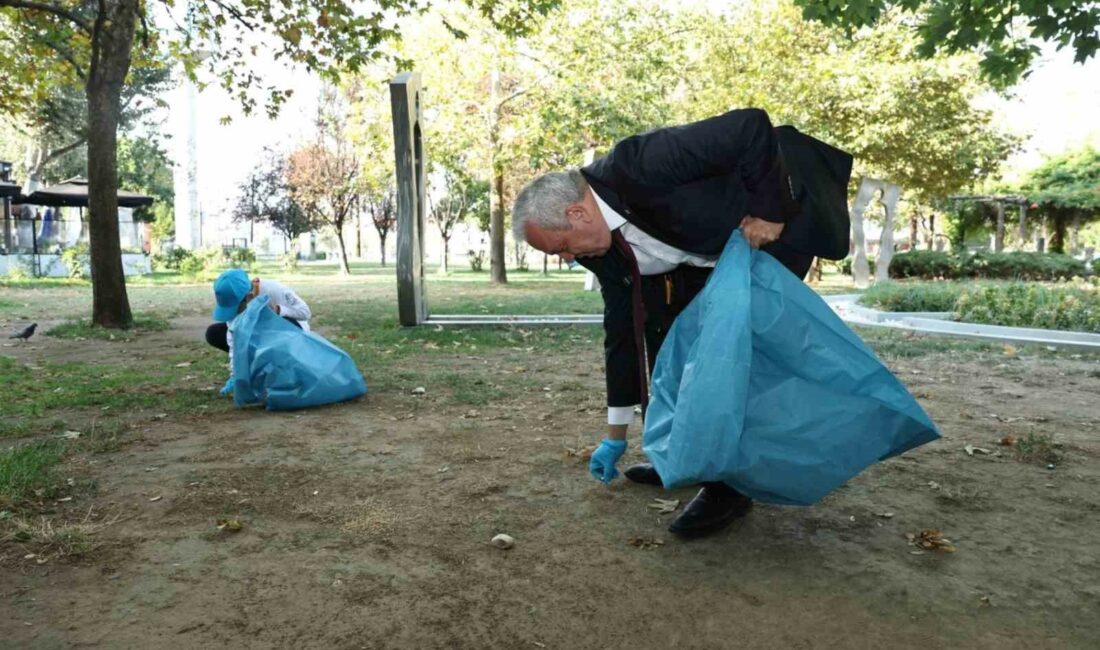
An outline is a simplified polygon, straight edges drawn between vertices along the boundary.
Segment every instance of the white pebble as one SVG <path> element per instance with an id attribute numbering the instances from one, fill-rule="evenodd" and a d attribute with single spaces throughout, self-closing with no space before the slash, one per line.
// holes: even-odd
<path id="1" fill-rule="evenodd" d="M 506 534 L 498 534 L 491 539 L 491 544 L 497 548 L 504 550 L 512 548 L 515 542 L 514 538 Z"/>

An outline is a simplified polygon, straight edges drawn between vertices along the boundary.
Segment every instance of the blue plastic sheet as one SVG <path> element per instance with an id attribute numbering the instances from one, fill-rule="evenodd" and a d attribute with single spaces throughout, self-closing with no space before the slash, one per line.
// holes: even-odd
<path id="1" fill-rule="evenodd" d="M 811 505 L 868 466 L 938 438 L 936 427 L 907 390 L 815 292 L 769 255 L 752 249 L 738 231 L 732 236 L 705 288 L 675 320 L 657 358 L 642 447 L 667 488 L 705 481 L 723 481 L 749 496 L 768 503 Z"/>
<path id="2" fill-rule="evenodd" d="M 366 394 L 367 388 L 364 379 L 349 355 L 319 335 L 301 329 L 279 316 L 268 307 L 269 297 L 261 295 L 250 302 L 246 310 L 232 321 L 234 401 L 239 406 L 263 402 L 268 410 L 290 410 L 344 401 Z"/>

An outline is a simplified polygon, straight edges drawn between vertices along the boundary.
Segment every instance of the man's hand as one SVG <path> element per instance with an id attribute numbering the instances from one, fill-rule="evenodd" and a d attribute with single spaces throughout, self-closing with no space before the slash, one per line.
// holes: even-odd
<path id="1" fill-rule="evenodd" d="M 740 225 L 743 235 L 749 244 L 754 248 L 760 248 L 778 239 L 784 228 L 784 224 L 770 222 L 756 217 L 745 216 Z"/>
<path id="2" fill-rule="evenodd" d="M 591 457 L 589 467 L 590 471 L 595 478 L 607 484 L 619 475 L 616 465 L 625 452 L 627 444 L 625 440 L 604 439 Z"/>

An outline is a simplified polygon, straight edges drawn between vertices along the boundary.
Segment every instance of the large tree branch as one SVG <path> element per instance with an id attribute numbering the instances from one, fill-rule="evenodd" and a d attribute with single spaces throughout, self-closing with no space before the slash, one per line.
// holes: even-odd
<path id="1" fill-rule="evenodd" d="M 76 60 L 72 51 L 59 45 L 43 35 L 36 34 L 35 42 L 52 50 L 65 61 L 71 65 L 73 70 L 81 81 L 87 82 L 87 74 L 83 67 Z M 4 1 L 0 0 L 0 4 Z"/>
<path id="2" fill-rule="evenodd" d="M 91 31 L 90 27 L 86 20 L 75 13 L 65 8 L 50 4 L 25 0 L 0 0 L 0 7 L 9 7 L 47 13 L 63 18 L 73 23 L 84 31 L 89 32 Z"/>
<path id="3" fill-rule="evenodd" d="M 239 10 L 232 6 L 228 6 L 219 0 L 214 0 L 214 4 L 237 20 L 237 21 L 250 30 L 255 30 L 255 25 L 248 21 L 246 16 L 243 15 Z"/>
<path id="4" fill-rule="evenodd" d="M 61 156 L 83 145 L 87 142 L 86 138 L 82 137 L 71 143 L 60 148 L 51 150 L 45 155 L 41 161 L 43 165 L 48 162 Z"/>
<path id="5" fill-rule="evenodd" d="M 139 16 L 142 28 L 142 43 L 143 47 L 148 48 L 149 44 L 148 39 L 148 25 L 146 11 L 144 3 L 138 4 L 138 16 Z"/>

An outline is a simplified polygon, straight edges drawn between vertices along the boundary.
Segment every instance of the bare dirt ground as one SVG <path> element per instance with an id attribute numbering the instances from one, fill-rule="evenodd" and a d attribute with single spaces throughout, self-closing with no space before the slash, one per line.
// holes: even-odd
<path id="1" fill-rule="evenodd" d="M 409 361 L 409 377 L 440 361 L 454 374 L 528 386 L 516 394 L 476 406 L 453 399 L 452 389 L 427 383 L 422 397 L 398 381 L 353 403 L 295 413 L 270 413 L 255 409 L 144 420 L 131 442 L 114 451 L 73 455 L 60 471 L 90 489 L 45 506 L 38 516 L 45 522 L 87 522 L 96 547 L 80 556 L 25 558 L 36 550 L 13 542 L 0 547 L 0 646 L 7 648 L 669 648 L 1097 648 L 1100 642 L 1100 364 L 1094 356 L 984 348 L 885 357 L 943 430 L 943 440 L 872 468 L 813 508 L 758 506 L 748 517 L 713 537 L 684 544 L 665 531 L 672 516 L 647 507 L 655 497 L 689 500 L 691 489 L 669 493 L 619 480 L 605 488 L 590 477 L 577 451 L 597 441 L 604 420 L 599 348 L 577 355 L 532 354 L 521 348 L 480 349 Z M 203 318 L 179 318 L 168 332 L 127 344 L 150 361 L 193 344 Z M 48 354 L 93 361 L 105 352 L 95 341 L 63 341 L 57 345 L 3 348 L 0 353 L 31 363 Z M 907 538 L 927 529 L 939 529 L 957 551 L 923 550 Z M 1018 457 L 1019 442 L 1050 435 L 1056 446 L 1038 448 L 1029 463 Z M 511 551 L 496 550 L 488 540 L 501 531 L 517 539 Z M 239 520 L 239 533 L 216 528 L 220 519 Z M 888 341 L 890 350 L 906 345 L 899 335 Z M 641 460 L 637 443 L 625 460 Z"/>

